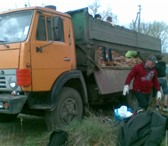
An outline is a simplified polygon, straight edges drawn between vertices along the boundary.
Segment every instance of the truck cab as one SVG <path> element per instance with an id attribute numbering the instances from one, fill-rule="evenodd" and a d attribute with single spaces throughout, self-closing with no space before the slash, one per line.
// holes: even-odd
<path id="1" fill-rule="evenodd" d="M 73 86 L 77 91 L 84 87 L 83 79 L 80 71 L 75 71 L 76 67 L 76 59 L 74 39 L 71 18 L 68 14 L 61 13 L 49 8 L 35 7 L 31 7 L 4 12 L 0 14 L 0 29 L 1 31 L 0 42 L 0 110 L 1 116 L 8 119 L 11 117 L 16 116 L 20 113 L 27 110 L 31 111 L 40 110 L 40 113 L 46 115 L 55 109 L 57 97 L 62 91 L 70 90 L 68 86 Z M 72 110 L 78 110 L 77 105 L 74 100 L 70 99 L 65 106 L 72 106 L 71 110 L 77 115 L 76 111 Z M 77 96 L 82 96 L 86 103 L 86 92 L 84 95 L 80 90 Z M 68 85 L 63 90 L 65 83 Z M 81 98 L 80 100 L 81 104 L 83 104 Z M 82 114 L 82 109 L 79 113 Z M 76 116 L 71 116 L 72 118 Z M 67 114 L 65 110 L 65 114 Z"/>

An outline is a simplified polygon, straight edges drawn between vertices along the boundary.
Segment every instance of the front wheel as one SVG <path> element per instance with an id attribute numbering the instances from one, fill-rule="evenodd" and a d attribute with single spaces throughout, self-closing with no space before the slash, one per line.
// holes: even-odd
<path id="1" fill-rule="evenodd" d="M 82 117 L 83 109 L 83 105 L 81 97 L 79 93 L 74 89 L 67 87 L 63 87 L 58 97 L 54 97 L 57 98 L 56 103 L 56 105 L 53 111 L 47 111 L 45 117 L 46 123 L 49 130 L 53 130 L 57 128 L 59 128 L 70 123 L 71 121 L 75 119 L 79 119 Z"/>

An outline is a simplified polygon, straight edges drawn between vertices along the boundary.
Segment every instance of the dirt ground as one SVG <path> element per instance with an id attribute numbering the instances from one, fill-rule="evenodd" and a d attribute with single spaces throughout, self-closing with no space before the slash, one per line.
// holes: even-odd
<path id="1" fill-rule="evenodd" d="M 5 123 L 1 122 L 0 123 L 0 146 L 46 146 L 48 142 L 49 137 L 49 133 L 46 126 L 44 119 L 43 119 L 39 117 L 23 115 L 19 115 L 15 121 Z M 36 144 L 34 144 L 34 141 L 36 141 Z"/>

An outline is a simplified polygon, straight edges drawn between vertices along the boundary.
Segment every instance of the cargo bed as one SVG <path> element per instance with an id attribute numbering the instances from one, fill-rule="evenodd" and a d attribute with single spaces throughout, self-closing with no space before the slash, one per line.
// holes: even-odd
<path id="1" fill-rule="evenodd" d="M 150 51 L 150 53 L 160 53 L 161 49 L 161 43 L 160 39 L 153 37 L 125 28 L 121 26 L 113 26 L 110 24 L 104 21 L 95 19 L 88 13 L 88 8 L 84 8 L 78 10 L 67 12 L 71 15 L 72 19 L 75 37 L 75 43 L 78 44 L 84 44 L 88 43 L 95 44 L 101 46 L 106 46 L 111 48 L 115 48 L 121 50 L 132 50 L 130 49 L 141 51 Z"/>
<path id="2" fill-rule="evenodd" d="M 88 74 L 92 73 L 94 71 L 94 67 L 97 66 L 96 58 L 96 49 L 103 46 L 106 47 L 111 48 L 119 52 L 123 55 L 129 50 L 133 50 L 141 52 L 143 54 L 144 60 L 150 54 L 159 54 L 161 51 L 161 43 L 160 39 L 147 35 L 125 28 L 121 26 L 113 26 L 110 24 L 104 21 L 93 18 L 88 12 L 88 8 L 85 8 L 73 11 L 66 12 L 71 15 L 72 19 L 73 26 L 75 39 L 77 58 L 77 66 L 79 70 L 81 70 L 89 72 Z"/>

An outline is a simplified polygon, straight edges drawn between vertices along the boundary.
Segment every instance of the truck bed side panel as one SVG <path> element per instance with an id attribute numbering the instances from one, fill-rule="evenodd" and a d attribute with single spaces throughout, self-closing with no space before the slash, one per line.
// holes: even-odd
<path id="1" fill-rule="evenodd" d="M 160 51 L 160 42 L 157 38 L 153 37 L 131 30 L 125 28 L 120 26 L 113 26 L 110 24 L 106 22 L 98 20 L 96 20 L 91 17 L 89 17 L 90 26 L 89 35 L 89 39 L 94 40 L 100 41 L 107 42 L 120 45 L 133 47 L 135 49 L 142 49 L 154 51 Z"/>
<path id="2" fill-rule="evenodd" d="M 104 94 L 108 94 L 118 92 L 122 92 L 123 90 L 124 84 L 127 76 L 130 70 L 118 70 L 108 69 L 106 69 L 104 70 L 95 71 L 94 73 L 95 79 L 97 83 L 99 93 L 103 95 Z M 130 87 L 131 90 L 132 86 L 132 84 Z"/>
<path id="3" fill-rule="evenodd" d="M 151 51 L 156 52 L 160 52 L 161 47 L 161 43 L 160 39 L 150 36 L 131 30 L 118 25 L 114 26 L 104 21 L 98 20 L 92 17 L 88 12 L 88 8 L 83 8 L 85 9 L 81 9 L 74 11 L 68 12 L 72 17 L 73 26 L 76 44 L 87 43 L 93 43 L 98 44 L 101 46 L 108 46 L 112 48 L 119 46 L 119 49 L 128 49 L 128 47 L 133 50 L 134 49 L 149 51 L 152 53 Z"/>

